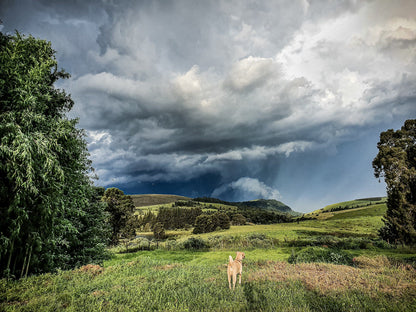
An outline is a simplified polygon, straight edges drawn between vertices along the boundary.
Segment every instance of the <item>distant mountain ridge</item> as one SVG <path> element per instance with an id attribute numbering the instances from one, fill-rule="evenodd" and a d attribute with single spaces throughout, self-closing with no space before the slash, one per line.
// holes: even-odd
<path id="1" fill-rule="evenodd" d="M 290 207 L 283 203 L 277 200 L 273 199 L 256 199 L 258 200 L 247 201 L 235 203 L 241 206 L 252 207 L 259 208 L 264 210 L 288 213 L 290 214 L 295 213 Z"/>
<path id="2" fill-rule="evenodd" d="M 135 206 L 139 208 L 140 207 L 155 205 L 161 205 L 173 203 L 177 201 L 189 201 L 191 200 L 199 202 L 220 204 L 233 206 L 237 206 L 243 208 L 254 208 L 269 211 L 281 213 L 286 213 L 295 216 L 302 215 L 301 213 L 293 211 L 290 207 L 283 203 L 277 200 L 273 199 L 259 199 L 250 201 L 234 202 L 230 202 L 221 200 L 217 198 L 206 197 L 192 198 L 177 195 L 155 194 L 137 194 L 135 195 L 130 195 L 132 198 Z"/>
<path id="3" fill-rule="evenodd" d="M 216 203 L 241 207 L 253 208 L 281 213 L 286 213 L 295 216 L 301 215 L 303 214 L 292 210 L 289 206 L 277 200 L 273 199 L 260 199 L 249 201 L 235 202 L 231 202 L 225 201 L 215 198 L 205 197 L 200 198 L 195 198 L 192 200 L 203 202 L 212 203 Z"/>

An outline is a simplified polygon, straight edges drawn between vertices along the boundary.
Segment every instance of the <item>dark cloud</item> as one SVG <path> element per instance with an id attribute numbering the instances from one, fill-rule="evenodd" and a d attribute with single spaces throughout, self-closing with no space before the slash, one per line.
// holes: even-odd
<path id="1" fill-rule="evenodd" d="M 140 192 L 152 193 L 165 192 L 194 196 L 216 196 L 233 200 L 246 200 L 262 197 L 278 198 L 302 212 L 333 202 L 358 197 L 382 195 L 384 188 L 372 178 L 371 159 L 375 156 L 378 133 L 386 128 L 400 127 L 405 119 L 415 117 L 416 55 L 414 47 L 416 35 L 416 19 L 409 14 L 413 1 L 386 1 L 191 1 L 31 1 L 1 2 L 0 17 L 3 21 L 2 31 L 10 32 L 14 29 L 51 41 L 57 52 L 59 64 L 72 74 L 72 78 L 58 85 L 70 92 L 76 104 L 70 117 L 80 117 L 80 127 L 87 129 L 90 154 L 101 185 L 120 187 L 131 193 Z"/>

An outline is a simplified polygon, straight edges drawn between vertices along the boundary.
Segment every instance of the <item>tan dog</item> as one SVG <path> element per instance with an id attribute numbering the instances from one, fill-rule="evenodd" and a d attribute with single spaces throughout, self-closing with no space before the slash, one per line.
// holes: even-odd
<path id="1" fill-rule="evenodd" d="M 244 252 L 237 252 L 237 254 L 234 262 L 232 256 L 229 256 L 229 261 L 227 271 L 229 286 L 230 290 L 231 288 L 231 277 L 233 280 L 233 289 L 235 289 L 236 282 L 237 278 L 237 274 L 239 274 L 239 284 L 241 285 L 242 265 L 242 261 L 245 257 L 245 256 Z"/>

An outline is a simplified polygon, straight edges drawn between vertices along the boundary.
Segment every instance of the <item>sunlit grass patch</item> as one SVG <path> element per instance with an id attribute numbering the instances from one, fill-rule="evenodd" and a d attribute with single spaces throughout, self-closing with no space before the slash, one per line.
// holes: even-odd
<path id="1" fill-rule="evenodd" d="M 248 280 L 253 281 L 276 281 L 280 282 L 295 281 L 301 281 L 306 288 L 317 292 L 324 295 L 334 292 L 356 291 L 363 292 L 372 297 L 376 297 L 381 293 L 391 295 L 396 297 L 405 296 L 407 297 L 416 296 L 416 271 L 411 265 L 394 265 L 385 257 L 370 258 L 362 256 L 353 260 L 357 265 L 357 267 L 319 263 L 309 263 L 291 264 L 279 261 L 278 262 L 270 261 L 265 263 L 257 270 L 250 272 Z"/>

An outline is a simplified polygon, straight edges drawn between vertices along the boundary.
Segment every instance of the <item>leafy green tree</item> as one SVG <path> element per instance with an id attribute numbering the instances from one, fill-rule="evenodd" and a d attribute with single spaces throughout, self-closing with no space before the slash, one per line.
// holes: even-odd
<path id="1" fill-rule="evenodd" d="M 243 215 L 238 213 L 239 214 L 235 214 L 232 218 L 232 224 L 235 225 L 242 225 L 246 224 L 246 219 Z"/>
<path id="2" fill-rule="evenodd" d="M 407 120 L 400 130 L 395 131 L 391 129 L 381 133 L 379 142 L 377 146 L 379 151 L 373 162 L 373 166 L 376 178 L 384 178 L 387 186 L 387 195 L 388 195 L 386 216 L 383 220 L 385 225 L 379 232 L 380 236 L 385 240 L 394 241 L 406 244 L 416 244 L 416 119 L 412 120 Z"/>
<path id="3" fill-rule="evenodd" d="M 104 193 L 102 200 L 107 203 L 107 210 L 110 215 L 109 220 L 112 230 L 112 243 L 115 244 L 117 243 L 119 238 L 129 238 L 135 234 L 135 230 L 139 227 L 138 218 L 134 214 L 135 207 L 131 196 L 127 195 L 122 191 L 117 188 L 108 188 Z"/>
<path id="4" fill-rule="evenodd" d="M 162 223 L 158 222 L 153 226 L 153 232 L 155 239 L 164 239 L 166 236 L 164 227 Z"/>
<path id="5" fill-rule="evenodd" d="M 226 214 L 222 212 L 217 212 L 213 214 L 202 214 L 200 215 L 196 218 L 193 233 L 196 234 L 212 232 L 218 229 L 229 229 L 230 227 L 230 220 L 227 214 Z"/>
<path id="6" fill-rule="evenodd" d="M 93 187 L 88 195 L 90 204 L 86 206 L 82 214 L 74 217 L 72 222 L 77 228 L 77 235 L 73 238 L 73 242 L 70 246 L 70 259 L 67 259 L 65 263 L 60 266 L 62 269 L 67 268 L 78 267 L 90 263 L 100 263 L 104 260 L 109 258 L 110 256 L 106 248 L 110 241 L 111 233 L 111 228 L 107 221 L 109 216 L 106 210 L 106 204 L 101 201 L 101 199 L 104 193 L 104 188 L 100 187 Z"/>
<path id="7" fill-rule="evenodd" d="M 101 220 L 102 207 L 94 202 L 94 191 L 90 176 L 92 170 L 87 151 L 84 130 L 76 128 L 77 121 L 66 116 L 74 104 L 71 98 L 65 91 L 54 88 L 54 83 L 61 78 L 68 78 L 69 74 L 57 68 L 57 62 L 50 42 L 20 35 L 5 35 L 0 32 L 0 275 L 18 277 L 33 272 L 43 272 L 89 260 L 102 259 L 103 253 L 97 249 L 89 256 L 73 261 L 86 246 L 91 246 L 89 239 L 80 232 L 89 221 L 89 216 L 94 216 Z M 105 242 L 104 232 L 96 231 L 96 239 Z M 89 225 L 96 227 L 96 223 Z"/>
<path id="8" fill-rule="evenodd" d="M 211 216 L 210 216 L 206 214 L 202 214 L 196 218 L 193 233 L 195 234 L 199 234 L 209 232 L 211 231 L 211 226 L 212 220 Z"/>
<path id="9" fill-rule="evenodd" d="M 226 213 L 222 212 L 219 212 L 214 214 L 215 217 L 216 215 L 216 226 L 221 228 L 222 229 L 229 229 L 230 227 L 230 219 Z"/>

